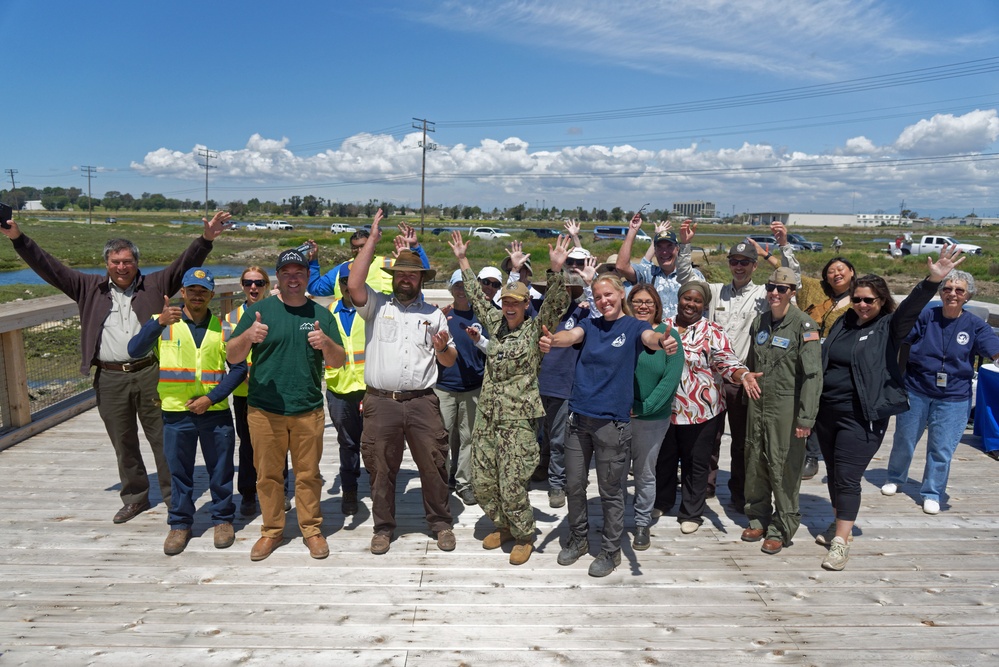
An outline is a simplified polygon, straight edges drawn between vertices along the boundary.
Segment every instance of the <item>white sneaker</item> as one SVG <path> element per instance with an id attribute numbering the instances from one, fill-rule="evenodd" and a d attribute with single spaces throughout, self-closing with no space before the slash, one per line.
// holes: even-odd
<path id="1" fill-rule="evenodd" d="M 923 509 L 924 513 L 932 515 L 937 515 L 940 511 L 940 506 L 939 502 L 931 499 L 925 499 L 923 503 Z"/>
<path id="2" fill-rule="evenodd" d="M 683 521 L 680 526 L 681 533 L 686 534 L 691 534 L 695 532 L 699 529 L 700 525 L 699 523 L 691 521 Z"/>
<path id="3" fill-rule="evenodd" d="M 834 537 L 831 543 L 829 551 L 823 560 L 821 565 L 825 570 L 839 571 L 843 570 L 849 558 L 850 545 L 840 537 Z"/>
<path id="4" fill-rule="evenodd" d="M 892 496 L 896 494 L 897 490 L 897 484 L 889 482 L 885 484 L 881 487 L 881 491 L 882 495 L 888 496 Z"/>

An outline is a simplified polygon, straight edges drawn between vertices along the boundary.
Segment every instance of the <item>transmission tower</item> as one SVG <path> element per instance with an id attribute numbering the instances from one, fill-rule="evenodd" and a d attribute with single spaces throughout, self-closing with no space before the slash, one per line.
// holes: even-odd
<path id="1" fill-rule="evenodd" d="M 420 209 L 421 215 L 421 236 L 424 232 L 425 218 L 425 185 L 426 163 L 426 156 L 427 150 L 437 150 L 437 145 L 432 143 L 428 144 L 427 139 L 427 132 L 435 132 L 435 123 L 423 119 L 413 118 L 414 122 L 412 127 L 416 129 L 422 129 L 423 135 L 423 139 L 419 144 L 422 149 L 421 197 L 421 205 Z"/>

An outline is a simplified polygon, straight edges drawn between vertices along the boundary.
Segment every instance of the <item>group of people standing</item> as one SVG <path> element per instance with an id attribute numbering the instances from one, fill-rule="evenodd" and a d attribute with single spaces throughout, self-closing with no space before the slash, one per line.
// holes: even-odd
<path id="1" fill-rule="evenodd" d="M 589 552 L 587 485 L 593 460 L 604 519 L 598 554 L 589 565 L 590 576 L 608 576 L 620 562 L 628 471 L 634 475 L 634 550 L 650 548 L 650 525 L 675 507 L 681 534 L 698 531 L 714 491 L 726 414 L 731 435 L 730 509 L 749 519 L 741 538 L 772 555 L 789 546 L 801 522 L 798 499 L 801 478 L 821 450 L 835 522 L 815 540 L 830 548 L 821 566 L 838 571 L 847 563 L 863 474 L 881 444 L 891 416 L 898 416 L 885 496 L 906 482 L 915 443 L 929 425 L 930 441 L 922 491 L 924 512 L 938 513 L 952 455 L 967 419 L 974 357 L 999 358 L 999 338 L 979 319 L 962 309 L 974 292 L 974 278 L 956 268 L 964 259 L 956 248 L 945 248 L 909 297 L 897 307 L 882 277 L 857 275 L 846 258 L 830 259 L 818 281 L 802 276 L 782 224 L 770 225 L 779 247 L 768 250 L 747 239 L 728 251 L 729 283 L 707 283 L 691 262 L 696 225 L 686 220 L 676 233 L 661 223 L 645 258 L 632 264 L 631 251 L 643 220 L 636 214 L 617 258 L 602 265 L 581 246 L 575 222 L 550 247 L 544 296 L 533 287 L 530 257 L 514 242 L 502 269 L 484 267 L 476 274 L 468 259 L 469 241 L 454 231 L 449 242 L 458 265 L 448 284 L 455 302 L 443 311 L 424 300 L 422 286 L 435 275 L 411 228 L 401 224 L 394 258 L 376 256 L 381 210 L 369 229 L 350 238 L 354 258 L 321 275 L 315 243 L 279 254 L 274 295 L 265 269 L 250 266 L 240 278 L 247 301 L 220 319 L 209 311 L 215 280 L 202 264 L 229 220 L 226 212 L 204 221 L 205 233 L 167 269 L 145 275 L 138 270 L 139 249 L 121 238 L 107 242 L 107 277 L 70 270 L 35 244 L 13 223 L 3 231 L 29 266 L 80 304 L 85 373 L 94 365 L 98 405 L 118 457 L 123 506 L 113 520 L 123 524 L 150 507 L 148 478 L 138 449 L 137 416 L 153 450 L 170 528 L 163 551 L 179 555 L 193 535 L 193 463 L 198 440 L 209 472 L 214 545 L 225 549 L 234 542 L 233 461 L 238 433 L 240 513 L 252 516 L 259 504 L 263 527 L 249 557 L 262 561 L 283 543 L 290 454 L 299 527 L 312 558 L 328 556 L 320 506 L 325 397 L 339 444 L 341 511 L 357 513 L 361 461 L 371 480 L 372 554 L 385 554 L 394 538 L 396 481 L 407 443 L 419 472 L 426 520 L 442 551 L 455 549 L 449 485 L 466 504 L 479 503 L 495 527 L 481 543 L 488 550 L 513 541 L 509 562 L 523 565 L 532 555 L 536 528 L 527 486 L 539 467 L 549 480 L 549 505 L 568 505 L 568 534 L 556 562 L 569 566 Z M 751 280 L 761 258 L 773 269 L 764 285 Z M 328 309 L 308 296 L 338 296 Z M 923 310 L 938 291 L 943 307 Z M 908 372 L 898 359 L 908 342 Z M 169 303 L 179 288 L 183 305 Z"/>

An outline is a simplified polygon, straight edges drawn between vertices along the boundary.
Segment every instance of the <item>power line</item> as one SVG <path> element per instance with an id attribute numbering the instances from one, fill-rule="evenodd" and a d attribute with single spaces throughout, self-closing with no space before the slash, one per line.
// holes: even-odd
<path id="1" fill-rule="evenodd" d="M 427 150 L 437 150 L 437 144 L 428 144 L 427 139 L 427 132 L 435 132 L 434 123 L 423 119 L 412 118 L 420 124 L 413 123 L 412 127 L 415 129 L 422 129 L 423 135 L 423 139 L 418 143 L 422 150 L 421 196 L 421 206 L 420 210 L 421 214 L 420 224 L 421 228 L 421 234 L 424 234 L 425 212 L 425 187 L 426 165 L 426 154 Z"/>

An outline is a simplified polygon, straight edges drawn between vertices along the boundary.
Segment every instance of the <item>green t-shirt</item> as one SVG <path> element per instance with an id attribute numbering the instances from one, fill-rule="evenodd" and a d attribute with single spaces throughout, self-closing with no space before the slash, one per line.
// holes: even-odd
<path id="1" fill-rule="evenodd" d="M 326 308 L 310 300 L 305 305 L 296 307 L 288 306 L 276 297 L 268 297 L 246 308 L 232 336 L 239 336 L 249 328 L 255 320 L 257 311 L 261 313 L 261 322 L 269 327 L 265 340 L 252 346 L 252 363 L 249 376 L 248 405 L 274 414 L 287 415 L 303 414 L 323 407 L 324 361 L 322 352 L 311 347 L 308 342 L 308 335 L 318 320 L 322 330 L 336 343 L 342 345 L 342 340 L 332 315 Z"/>

